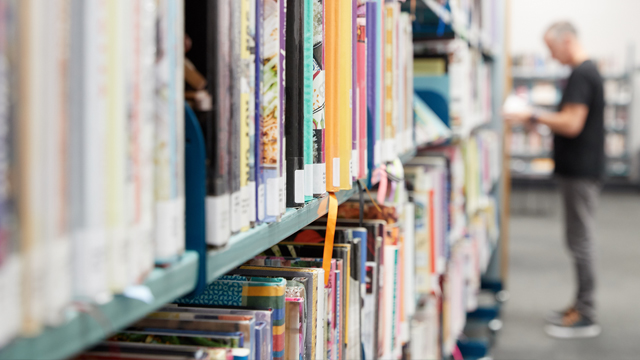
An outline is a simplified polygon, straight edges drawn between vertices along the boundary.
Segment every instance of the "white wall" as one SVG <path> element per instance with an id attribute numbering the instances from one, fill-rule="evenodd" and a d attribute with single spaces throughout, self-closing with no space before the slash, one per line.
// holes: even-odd
<path id="1" fill-rule="evenodd" d="M 589 53 L 595 58 L 609 58 L 613 56 L 621 61 L 620 67 L 626 65 L 627 53 L 627 47 L 632 42 L 640 52 L 640 0 L 511 0 L 511 41 L 510 45 L 512 54 L 525 53 L 549 54 L 542 39 L 544 32 L 552 22 L 560 20 L 569 20 L 577 27 L 580 38 Z M 636 55 L 636 62 L 640 64 L 640 60 Z"/>

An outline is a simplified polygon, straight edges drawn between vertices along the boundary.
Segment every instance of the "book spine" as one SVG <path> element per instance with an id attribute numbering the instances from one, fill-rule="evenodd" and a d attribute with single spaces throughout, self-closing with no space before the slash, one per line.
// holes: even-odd
<path id="1" fill-rule="evenodd" d="M 352 116 L 352 131 L 351 135 L 352 137 L 351 160 L 349 164 L 349 169 L 351 181 L 355 181 L 357 178 L 357 174 L 359 167 L 359 127 L 359 109 L 358 66 L 359 62 L 358 60 L 357 9 L 358 7 L 357 0 L 351 0 L 351 52 L 352 56 L 351 60 L 352 72 L 351 77 L 352 81 L 351 85 L 350 104 Z"/>
<path id="2" fill-rule="evenodd" d="M 255 37 L 256 41 L 255 66 L 255 127 L 253 145 L 254 143 L 255 179 L 255 225 L 259 224 L 263 222 L 265 218 L 265 185 L 263 165 L 263 145 L 262 141 L 263 131 L 263 118 L 262 105 L 264 89 L 263 79 L 264 71 L 264 17 L 264 0 L 255 0 L 256 28 Z"/>
<path id="3" fill-rule="evenodd" d="M 313 113 L 314 107 L 313 86 L 314 68 L 313 64 L 314 32 L 314 7 L 316 0 L 304 0 L 304 168 L 305 172 L 304 193 L 305 201 L 309 201 L 313 199 L 313 182 L 314 178 L 313 169 L 313 146 L 314 142 L 313 133 Z"/>
<path id="4" fill-rule="evenodd" d="M 279 115 L 278 119 L 279 125 L 279 134 L 280 138 L 279 145 L 279 163 L 278 186 L 278 196 L 279 216 L 283 215 L 286 210 L 286 171 L 287 167 L 285 150 L 287 146 L 286 142 L 285 131 L 286 116 L 285 111 L 286 100 L 285 93 L 286 85 L 285 81 L 286 63 L 286 22 L 287 0 L 278 0 L 279 26 L 279 59 L 278 78 L 279 100 Z"/>
<path id="5" fill-rule="evenodd" d="M 156 68 L 156 82 L 157 100 L 156 112 L 157 120 L 155 150 L 155 187 L 156 193 L 155 228 L 155 257 L 157 263 L 166 263 L 174 261 L 184 248 L 183 234 L 184 228 L 184 205 L 182 196 L 183 190 L 183 157 L 184 152 L 182 148 L 184 134 L 183 123 L 183 105 L 178 106 L 178 96 L 183 96 L 182 84 L 185 80 L 178 81 L 177 76 L 182 73 L 182 53 L 178 54 L 178 49 L 182 47 L 183 40 L 178 38 L 179 31 L 179 17 L 182 12 L 182 2 L 178 0 L 159 0 L 157 9 L 158 33 Z"/>
<path id="6" fill-rule="evenodd" d="M 256 52 L 256 0 L 242 0 L 241 7 L 241 52 L 242 70 L 241 93 L 241 147 L 240 151 L 241 187 L 242 215 L 241 222 L 241 230 L 246 231 L 256 220 L 255 195 L 255 122 L 256 110 L 255 106 L 256 72 L 255 62 Z"/>
<path id="7" fill-rule="evenodd" d="M 304 118 L 305 114 L 304 109 L 304 79 L 305 75 L 304 62 L 304 3 L 296 0 L 287 0 L 286 25 L 288 35 L 286 39 L 286 60 L 285 91 L 286 104 L 285 113 L 286 122 L 284 127 L 287 144 L 285 149 L 286 161 L 286 179 L 288 187 L 286 194 L 286 207 L 298 207 L 304 205 Z"/>
<path id="8" fill-rule="evenodd" d="M 378 90 L 377 99 L 376 103 L 378 107 L 377 126 L 379 135 L 377 139 L 378 147 L 375 151 L 376 156 L 378 159 L 377 165 L 379 165 L 386 161 L 385 157 L 383 154 L 385 146 L 386 103 L 385 90 L 386 87 L 385 80 L 385 65 L 386 61 L 385 52 L 386 42 L 385 38 L 386 34 L 385 29 L 385 5 L 384 0 L 377 0 L 378 6 L 377 17 L 378 21 L 377 28 L 377 39 L 378 37 L 376 52 L 378 60 L 378 74 L 376 78 L 376 87 Z"/>
<path id="9" fill-rule="evenodd" d="M 376 154 L 375 149 L 377 145 L 378 128 L 376 127 L 377 119 L 377 99 L 378 89 L 376 86 L 377 62 L 376 51 L 378 38 L 377 37 L 377 12 L 378 10 L 376 1 L 368 1 L 366 4 L 366 24 L 367 28 L 366 35 L 366 53 L 367 57 L 366 82 L 366 90 L 367 94 L 366 98 L 367 130 L 367 166 L 370 177 L 376 167 Z"/>
<path id="10" fill-rule="evenodd" d="M 14 139 L 17 122 L 15 105 L 16 95 L 11 89 L 19 89 L 18 84 L 19 64 L 15 48 L 18 43 L 17 30 L 17 22 L 15 16 L 18 4 L 15 0 L 0 2 L 0 292 L 2 296 L 0 310 L 3 320 L 0 326 L 0 347 L 4 346 L 20 332 L 22 309 L 21 292 L 22 288 L 21 257 L 16 229 L 17 223 L 15 203 L 16 195 L 15 189 L 12 185 L 12 180 L 17 169 L 17 159 Z"/>
<path id="11" fill-rule="evenodd" d="M 367 19 L 366 4 L 364 0 L 358 0 L 357 15 L 357 76 L 358 136 L 358 167 L 356 168 L 357 178 L 362 178 L 366 177 L 367 161 L 367 76 L 367 25 L 366 21 Z"/>
<path id="12" fill-rule="evenodd" d="M 203 20 L 206 25 L 211 36 L 204 41 L 209 52 L 204 58 L 212 62 L 211 66 L 207 68 L 207 73 L 213 105 L 212 121 L 207 122 L 204 126 L 205 130 L 205 141 L 208 147 L 209 169 L 208 174 L 206 207 L 207 225 L 207 244 L 218 246 L 226 244 L 231 234 L 230 223 L 230 198 L 228 190 L 229 180 L 229 158 L 228 154 L 229 124 L 231 113 L 230 105 L 231 101 L 229 92 L 230 84 L 230 5 L 230 0 L 222 0 L 209 5 L 209 16 Z M 206 60 L 203 66 L 207 66 Z"/>
<path id="13" fill-rule="evenodd" d="M 326 178 L 325 149 L 325 90 L 324 41 L 325 37 L 324 18 L 324 13 L 325 6 L 322 0 L 313 0 L 313 121 L 313 147 L 312 151 L 313 163 L 313 196 L 320 196 L 327 191 Z"/>
<path id="14" fill-rule="evenodd" d="M 137 215 L 137 233 L 138 238 L 134 240 L 138 242 L 138 283 L 152 271 L 154 264 L 154 243 L 153 239 L 154 219 L 154 173 L 154 159 L 155 121 L 154 102 L 156 83 L 154 68 L 156 53 L 156 29 L 155 25 L 156 11 L 156 2 L 152 0 L 140 0 L 139 6 L 139 48 L 140 53 L 139 60 L 139 128 L 138 140 L 139 146 L 139 177 L 136 184 L 139 195 Z"/>
<path id="15" fill-rule="evenodd" d="M 280 59 L 280 5 L 278 0 L 263 0 L 263 27 L 262 31 L 263 45 L 262 52 L 263 62 L 261 122 L 261 132 L 262 152 L 261 159 L 263 167 L 264 184 L 265 222 L 274 222 L 280 217 L 279 197 L 280 183 L 279 177 L 280 171 L 280 150 L 282 137 L 280 131 L 281 86 L 280 77 L 281 64 Z"/>
<path id="16" fill-rule="evenodd" d="M 354 41 L 354 3 L 347 1 L 340 1 L 338 13 L 339 23 L 338 33 L 340 38 L 339 59 L 337 60 L 342 68 L 340 72 L 341 91 L 340 95 L 341 112 L 338 118 L 339 123 L 340 161 L 340 190 L 351 190 L 352 176 L 353 134 L 354 104 L 355 100 L 354 91 L 355 87 L 353 74 L 355 46 Z M 351 119 L 351 121 L 346 121 L 342 119 Z M 347 54 L 346 59 L 343 54 Z"/>
<path id="17" fill-rule="evenodd" d="M 42 164 L 38 162 L 41 156 L 41 140 L 38 136 L 44 124 L 38 121 L 42 119 L 40 103 L 42 99 L 40 81 L 43 72 L 39 67 L 38 59 L 42 59 L 41 30 L 44 9 L 38 1 L 22 1 L 19 5 L 19 30 L 20 42 L 26 45 L 20 47 L 19 57 L 21 62 L 18 76 L 19 95 L 17 129 L 18 146 L 19 180 L 22 185 L 18 190 L 18 213 L 21 231 L 21 251 L 23 255 L 23 281 L 22 302 L 23 306 L 22 323 L 22 334 L 33 335 L 41 329 L 44 316 L 44 277 L 46 257 L 41 239 L 39 216 L 38 211 L 42 211 L 39 179 L 43 179 Z"/>
<path id="18" fill-rule="evenodd" d="M 48 180 L 43 183 L 43 234 L 48 265 L 45 274 L 45 281 L 47 301 L 45 301 L 45 320 L 47 325 L 59 325 L 64 319 L 64 309 L 71 301 L 71 251 L 67 219 L 68 209 L 66 180 L 69 173 L 67 157 L 68 96 L 67 67 L 69 44 L 70 3 L 66 0 L 56 0 L 46 3 L 47 22 L 43 28 L 44 50 L 51 60 L 46 62 L 43 81 L 44 92 L 43 113 L 48 115 L 48 121 L 43 122 L 42 155 L 44 170 Z"/>
<path id="19" fill-rule="evenodd" d="M 395 150 L 394 144 L 395 140 L 394 111 L 396 105 L 394 102 L 394 71 L 395 67 L 394 58 L 394 45 L 395 7 L 393 3 L 386 3 L 384 13 L 385 18 L 384 23 L 385 38 L 384 47 L 385 69 L 384 68 L 385 104 L 385 136 L 383 152 L 384 161 L 392 161 Z"/>
<path id="20" fill-rule="evenodd" d="M 241 50 L 241 1 L 230 1 L 230 51 L 231 61 L 229 70 L 231 75 L 230 83 L 231 105 L 230 131 L 227 135 L 229 138 L 229 181 L 231 218 L 230 219 L 232 235 L 239 232 L 242 226 L 241 201 L 241 152 L 241 125 L 242 121 L 241 88 L 242 75 Z"/>

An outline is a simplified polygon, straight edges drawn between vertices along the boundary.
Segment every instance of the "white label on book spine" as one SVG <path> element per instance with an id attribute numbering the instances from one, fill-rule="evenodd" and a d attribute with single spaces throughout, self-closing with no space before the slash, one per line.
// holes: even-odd
<path id="1" fill-rule="evenodd" d="M 314 165 L 312 164 L 305 164 L 305 168 L 304 195 L 307 196 L 313 196 L 314 192 Z"/>
<path id="2" fill-rule="evenodd" d="M 258 186 L 257 193 L 257 217 L 258 221 L 263 221 L 265 217 L 265 185 L 261 184 L 262 185 Z"/>
<path id="3" fill-rule="evenodd" d="M 267 216 L 279 216 L 280 212 L 279 186 L 280 178 L 272 178 L 266 180 L 266 210 Z"/>
<path id="4" fill-rule="evenodd" d="M 248 210 L 249 220 L 251 223 L 256 222 L 257 218 L 256 197 L 257 196 L 256 191 L 257 191 L 255 182 L 250 181 L 249 183 L 248 181 Z"/>
<path id="5" fill-rule="evenodd" d="M 332 183 L 333 187 L 340 187 L 340 158 L 334 158 L 333 161 L 333 176 Z"/>
<path id="6" fill-rule="evenodd" d="M 249 189 L 248 185 L 241 188 L 240 192 L 241 200 L 241 222 L 240 224 L 241 228 L 245 228 L 249 227 L 250 223 L 249 194 Z"/>
<path id="7" fill-rule="evenodd" d="M 352 154 L 350 166 L 351 175 L 352 179 L 357 179 L 358 175 L 359 163 L 359 155 L 358 150 L 352 150 Z"/>
<path id="8" fill-rule="evenodd" d="M 285 213 L 286 209 L 286 175 L 283 175 L 283 176 L 279 178 L 279 192 L 278 190 L 279 202 L 280 206 L 279 210 L 280 210 L 279 214 L 281 215 Z"/>
<path id="9" fill-rule="evenodd" d="M 304 199 L 305 191 L 304 193 L 305 177 L 305 170 L 295 170 L 294 175 L 294 203 L 304 203 Z"/>
<path id="10" fill-rule="evenodd" d="M 314 164 L 313 167 L 314 168 L 313 173 L 313 194 L 324 194 L 326 191 L 326 164 L 321 163 L 319 164 Z"/>
<path id="11" fill-rule="evenodd" d="M 231 232 L 236 233 L 240 231 L 241 225 L 241 210 L 242 204 L 241 197 L 241 193 L 242 192 L 238 191 L 231 194 L 231 203 L 230 201 L 231 209 L 231 220 L 230 218 L 231 226 Z"/>
<path id="12" fill-rule="evenodd" d="M 380 165 L 382 161 L 381 156 L 382 141 L 380 140 L 378 140 L 374 145 L 374 164 L 376 167 Z"/>
<path id="13" fill-rule="evenodd" d="M 217 246 L 225 245 L 228 241 L 231 233 L 230 226 L 230 216 L 229 212 L 230 206 L 230 196 L 227 194 L 224 195 L 216 196 L 206 196 L 206 238 L 207 244 Z"/>

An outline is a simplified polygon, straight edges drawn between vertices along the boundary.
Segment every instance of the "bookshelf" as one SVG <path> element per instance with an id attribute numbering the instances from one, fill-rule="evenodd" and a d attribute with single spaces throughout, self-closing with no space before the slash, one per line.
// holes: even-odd
<path id="1" fill-rule="evenodd" d="M 204 240 L 204 224 L 203 207 L 186 205 L 186 217 L 176 211 L 176 217 L 186 221 L 186 226 L 180 224 L 178 228 L 186 230 L 186 252 L 176 260 L 164 262 L 166 267 L 153 269 L 142 285 L 131 286 L 124 289 L 124 295 L 116 295 L 109 301 L 100 305 L 77 304 L 78 311 L 61 325 L 46 328 L 35 337 L 15 339 L 0 350 L 0 359 L 53 359 L 68 358 L 96 344 L 115 332 L 123 329 L 166 304 L 196 292 L 226 273 L 326 214 L 328 206 L 328 195 L 307 202 L 301 208 L 288 208 L 277 222 L 261 225 L 244 232 L 231 236 L 229 242 L 218 248 L 208 248 Z M 177 159 L 182 156 L 182 140 L 184 144 L 186 181 L 184 187 L 186 199 L 194 197 L 202 201 L 205 195 L 203 186 L 204 142 L 202 136 L 196 136 L 192 131 L 197 120 L 186 120 L 183 134 L 180 121 L 176 121 Z M 418 155 L 420 150 L 453 143 L 460 149 L 473 142 L 474 134 L 484 129 L 500 132 L 502 127 L 497 119 L 497 112 L 493 111 L 492 115 L 478 115 L 473 111 L 464 126 L 453 130 L 453 137 L 435 142 L 412 147 L 413 142 L 403 142 L 405 152 L 397 155 L 401 162 L 406 163 Z M 485 41 L 479 31 L 460 22 L 460 13 L 450 9 L 445 9 L 437 15 L 443 19 L 448 11 L 449 24 L 454 30 L 453 35 L 474 49 L 478 59 L 486 61 L 495 71 L 492 77 L 494 84 L 500 83 L 500 56 L 495 45 Z M 472 219 L 490 207 L 486 194 L 473 199 L 474 207 L 459 202 L 455 205 L 465 210 L 461 214 Z M 336 192 L 340 205 L 358 194 L 358 188 L 354 182 L 351 190 Z M 456 247 L 465 242 L 466 232 L 460 231 L 446 239 Z M 501 188 L 499 180 L 491 185 L 490 195 L 499 203 Z M 179 114 L 182 110 L 180 104 L 183 99 L 178 95 L 177 102 L 171 104 Z M 500 250 L 500 241 L 489 249 L 490 254 Z M 456 334 L 448 339 L 455 345 L 460 333 Z M 175 164 L 176 173 L 182 173 L 182 163 Z M 456 161 L 464 165 L 468 159 L 459 156 Z M 493 271 L 490 267 L 483 275 L 491 276 Z M 143 300 L 143 295 L 151 293 L 154 297 Z M 425 1 L 426 6 L 440 5 L 434 2 Z M 496 98 L 501 97 L 499 90 L 492 89 L 487 91 L 496 91 Z M 471 179 L 470 183 L 480 183 L 479 179 Z M 194 114 L 187 110 L 186 119 Z M 500 100 L 492 102 L 493 110 Z M 176 78 L 180 79 L 183 75 L 178 73 Z"/>
<path id="2" fill-rule="evenodd" d="M 155 269 L 144 284 L 154 296 L 151 303 L 118 295 L 106 304 L 98 306 L 89 313 L 79 313 L 63 325 L 53 328 L 48 328 L 35 338 L 19 338 L 0 350 L 0 360 L 19 359 L 56 359 L 67 358 L 101 341 L 110 334 L 124 328 L 164 305 L 191 293 L 197 287 L 199 267 L 198 262 L 199 254 L 195 251 L 187 251 L 178 262 L 165 269 Z M 289 209 L 279 222 L 261 225 L 232 237 L 226 246 L 209 250 L 205 253 L 206 269 L 206 285 L 321 217 L 328 213 L 328 194 L 309 203 L 298 209 Z M 335 194 L 340 205 L 359 193 L 355 182 L 352 189 L 340 191 Z M 417 154 L 417 147 L 400 155 L 401 162 L 406 163 Z M 433 144 L 422 144 L 420 148 L 428 147 Z"/>
<path id="3" fill-rule="evenodd" d="M 633 105 L 632 101 L 634 94 L 633 68 L 630 64 L 634 64 L 633 47 L 628 50 L 627 70 L 615 72 L 603 72 L 602 77 L 604 81 L 605 93 L 605 144 L 607 184 L 632 184 L 637 181 L 633 175 L 633 125 Z M 552 176 L 552 166 L 547 166 L 553 159 L 552 134 L 548 129 L 540 126 L 530 132 L 520 127 L 513 128 L 509 139 L 510 157 L 510 171 L 514 179 L 530 182 L 542 181 L 549 182 Z M 558 106 L 562 90 L 570 73 L 569 68 L 531 68 L 519 65 L 511 68 L 514 91 L 528 92 L 531 105 L 554 111 Z M 535 92 L 543 87 L 546 87 L 544 92 L 539 91 L 537 95 L 545 92 L 544 96 L 536 96 Z"/>
<path id="4" fill-rule="evenodd" d="M 61 326 L 44 330 L 39 336 L 32 338 L 18 338 L 0 351 L 0 359 L 62 359 L 67 358 L 99 342 L 112 333 L 127 326 L 168 303 L 191 292 L 195 287 L 197 279 L 198 255 L 192 251 L 187 251 L 178 262 L 165 269 L 156 268 L 148 277 L 143 286 L 147 288 L 153 296 L 152 300 L 148 303 L 137 299 L 129 298 L 123 295 L 116 295 L 112 300 L 105 304 L 96 306 L 89 311 L 76 313 L 70 320 Z"/>

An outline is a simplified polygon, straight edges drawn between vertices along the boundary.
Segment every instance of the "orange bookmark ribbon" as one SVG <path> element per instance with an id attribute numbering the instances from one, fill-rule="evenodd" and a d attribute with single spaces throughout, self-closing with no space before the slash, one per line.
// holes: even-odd
<path id="1" fill-rule="evenodd" d="M 323 265 L 325 280 L 325 286 L 329 285 L 330 270 L 333 251 L 334 243 L 334 239 L 336 227 L 337 219 L 338 201 L 335 193 L 329 193 L 329 204 L 327 224 L 327 228 L 325 238 L 324 250 L 323 255 Z"/>

